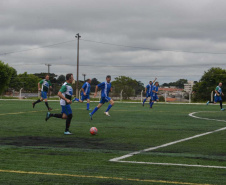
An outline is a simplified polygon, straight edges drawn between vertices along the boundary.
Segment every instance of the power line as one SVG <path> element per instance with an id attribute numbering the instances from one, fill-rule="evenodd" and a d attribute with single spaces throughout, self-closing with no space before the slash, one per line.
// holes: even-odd
<path id="1" fill-rule="evenodd" d="M 149 50 L 153 51 L 157 51 L 172 52 L 188 53 L 199 54 L 217 54 L 222 55 L 226 54 L 226 53 L 214 52 L 197 51 L 193 51 L 179 50 L 171 50 L 167 49 L 151 48 L 143 47 L 135 46 L 131 46 L 118 44 L 114 44 L 105 42 L 95 41 L 83 39 L 79 39 L 87 42 L 99 43 L 98 44 L 110 45 L 114 46 L 125 47 L 137 49 Z"/>
<path id="2" fill-rule="evenodd" d="M 208 54 L 221 55 L 225 55 L 226 53 L 222 52 L 213 52 L 199 51 L 195 51 L 177 50 L 164 49 L 156 48 L 152 48 L 136 46 L 132 46 L 119 44 L 110 43 L 106 42 L 96 41 L 84 39 L 79 39 L 86 42 L 96 43 L 99 44 L 115 46 L 122 47 L 124 47 L 136 49 L 140 49 L 154 51 L 172 52 L 186 53 L 199 54 Z M 11 54 L 25 52 L 39 49 L 44 48 L 52 47 L 55 46 L 65 44 L 70 42 L 74 42 L 77 40 L 68 40 L 70 41 L 66 41 L 53 44 L 49 45 L 39 46 L 41 47 L 27 49 L 23 50 L 15 51 L 0 53 L 0 57 L 2 55 L 6 55 Z"/>
<path id="3" fill-rule="evenodd" d="M 32 48 L 23 50 L 15 51 L 10 52 L 0 53 L 0 57 L 2 55 L 6 55 L 11 54 L 25 52 L 35 50 L 43 48 L 46 48 L 59 45 L 65 44 L 70 42 L 74 42 L 76 40 L 69 40 L 71 41 L 67 41 L 56 43 L 54 44 L 41 46 L 36 48 Z"/>

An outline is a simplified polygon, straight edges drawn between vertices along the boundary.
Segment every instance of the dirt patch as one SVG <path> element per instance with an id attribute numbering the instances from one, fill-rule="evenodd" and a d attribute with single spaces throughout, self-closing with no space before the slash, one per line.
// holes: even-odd
<path id="1" fill-rule="evenodd" d="M 130 151 L 137 150 L 137 146 L 135 145 L 119 143 L 109 143 L 102 139 L 92 137 L 92 138 L 71 137 L 65 137 L 61 138 L 55 137 L 49 137 L 29 136 L 21 136 L 19 137 L 10 137 L 0 138 L 0 145 L 12 145 L 21 147 L 24 146 L 37 146 L 50 147 L 69 148 L 73 148 L 94 149 L 115 150 L 119 150 Z"/>

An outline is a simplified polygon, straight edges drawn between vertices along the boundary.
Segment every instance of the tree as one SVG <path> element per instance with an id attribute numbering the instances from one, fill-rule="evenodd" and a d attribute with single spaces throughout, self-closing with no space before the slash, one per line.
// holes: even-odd
<path id="1" fill-rule="evenodd" d="M 186 84 L 188 82 L 187 79 L 180 79 L 175 82 L 165 83 L 161 86 L 175 86 L 182 89 L 184 88 L 184 84 Z"/>
<path id="2" fill-rule="evenodd" d="M 19 91 L 21 85 L 17 74 L 17 71 L 13 68 L 12 74 L 9 85 L 9 88 L 11 88 L 17 91 Z"/>
<path id="3" fill-rule="evenodd" d="M 65 82 L 66 78 L 64 75 L 60 75 L 57 79 L 56 82 L 61 85 Z"/>
<path id="4" fill-rule="evenodd" d="M 18 76 L 20 87 L 20 88 L 24 88 L 22 89 L 28 92 L 37 92 L 38 90 L 38 82 L 42 79 L 32 74 L 27 74 L 27 72 L 26 72 L 22 74 L 19 74 Z"/>
<path id="5" fill-rule="evenodd" d="M 137 81 L 129 77 L 124 76 L 120 76 L 115 78 L 115 81 L 112 82 L 112 87 L 113 85 L 116 94 L 119 95 L 121 92 L 122 89 L 123 91 L 122 95 L 124 99 L 129 99 L 129 97 L 134 96 L 139 89 L 140 89 L 144 90 L 143 83 Z"/>
<path id="6" fill-rule="evenodd" d="M 56 79 L 57 75 L 53 73 L 50 73 L 49 76 L 50 78 L 48 79 L 52 82 L 50 83 L 56 83 L 57 80 Z M 49 73 L 45 73 L 41 72 L 43 73 L 35 73 L 34 75 L 42 79 L 44 79 L 46 74 L 47 74 Z"/>
<path id="7" fill-rule="evenodd" d="M 2 94 L 2 93 L 8 86 L 13 72 L 13 68 L 9 66 L 7 65 L 9 64 L 4 64 L 1 60 L 0 62 L 0 94 Z"/>
<path id="8" fill-rule="evenodd" d="M 91 85 L 90 83 L 91 87 L 91 90 L 90 88 L 91 92 L 93 92 L 95 91 L 96 84 L 97 86 L 100 82 L 95 78 L 94 77 L 91 81 Z"/>
<path id="9" fill-rule="evenodd" d="M 194 91 L 193 100 L 196 101 L 206 101 L 210 99 L 211 92 L 215 90 L 216 86 L 221 82 L 223 83 L 222 91 L 225 92 L 226 92 L 226 70 L 219 68 L 220 67 L 216 68 L 212 67 L 214 68 L 209 69 L 207 72 L 205 71 L 203 76 L 201 77 L 200 81 L 193 86 L 193 93 Z M 225 99 L 225 97 L 221 97 L 223 98 L 224 101 Z"/>

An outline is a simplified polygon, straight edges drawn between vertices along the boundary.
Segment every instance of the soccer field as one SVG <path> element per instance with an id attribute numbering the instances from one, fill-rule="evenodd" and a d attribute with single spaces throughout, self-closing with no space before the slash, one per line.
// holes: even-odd
<path id="1" fill-rule="evenodd" d="M 104 115 L 107 104 L 98 110 L 91 121 L 86 108 L 86 103 L 72 103 L 73 117 L 70 129 L 73 135 L 64 135 L 65 120 L 50 118 L 46 123 L 45 116 L 47 111 L 44 103 L 38 103 L 34 110 L 30 101 L 13 101 L 7 100 L 0 103 L 0 184 L 38 184 L 42 185 L 57 184 L 94 184 L 98 185 L 165 184 L 182 184 L 186 185 L 193 184 L 226 184 L 226 112 L 220 110 L 219 105 L 193 105 L 185 104 L 154 104 L 153 109 L 149 109 L 147 104 L 143 106 L 137 103 L 115 103 L 110 112 L 110 118 Z M 53 113 L 61 112 L 59 102 L 50 100 L 49 104 L 53 109 Z M 89 130 L 93 125 L 98 128 L 98 134 L 94 136 L 90 135 Z M 91 103 L 91 109 L 95 107 L 98 103 Z"/>

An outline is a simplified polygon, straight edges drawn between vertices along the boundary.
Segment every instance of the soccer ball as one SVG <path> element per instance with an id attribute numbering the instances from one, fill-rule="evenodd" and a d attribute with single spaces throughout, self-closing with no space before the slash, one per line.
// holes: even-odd
<path id="1" fill-rule="evenodd" d="M 98 131 L 96 127 L 91 127 L 90 130 L 90 134 L 95 135 L 96 135 Z"/>

